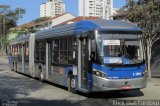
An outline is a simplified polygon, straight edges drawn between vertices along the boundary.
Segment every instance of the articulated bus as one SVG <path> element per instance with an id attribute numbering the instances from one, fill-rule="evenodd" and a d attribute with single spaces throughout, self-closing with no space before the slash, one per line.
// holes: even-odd
<path id="1" fill-rule="evenodd" d="M 144 48 L 144 43 L 142 37 L 142 32 L 140 28 L 131 23 L 123 21 L 107 20 L 84 20 L 75 23 L 58 26 L 54 27 L 50 29 L 37 32 L 37 33 L 19 37 L 14 40 L 10 42 L 9 49 L 9 65 L 11 70 L 28 75 L 34 78 L 38 78 L 42 81 L 46 80 L 47 81 L 67 87 L 69 91 L 80 91 L 85 93 L 109 91 L 113 90 L 117 91 L 139 89 L 145 88 L 147 83 L 145 59 Z"/>

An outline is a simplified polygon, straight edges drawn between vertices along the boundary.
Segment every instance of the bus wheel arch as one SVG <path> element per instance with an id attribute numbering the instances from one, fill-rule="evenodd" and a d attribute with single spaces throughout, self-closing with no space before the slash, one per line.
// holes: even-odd
<path id="1" fill-rule="evenodd" d="M 18 64 L 19 63 L 15 62 L 15 71 L 18 72 Z"/>
<path id="2" fill-rule="evenodd" d="M 76 81 L 72 71 L 70 71 L 69 70 L 67 79 L 68 87 L 68 91 L 71 92 L 75 92 L 76 85 Z"/>
<path id="3" fill-rule="evenodd" d="M 44 82 L 44 73 L 41 65 L 40 64 L 38 68 L 39 74 L 39 80 L 42 82 Z"/>
<path id="4" fill-rule="evenodd" d="M 12 62 L 11 72 L 12 71 L 14 71 L 14 62 Z"/>

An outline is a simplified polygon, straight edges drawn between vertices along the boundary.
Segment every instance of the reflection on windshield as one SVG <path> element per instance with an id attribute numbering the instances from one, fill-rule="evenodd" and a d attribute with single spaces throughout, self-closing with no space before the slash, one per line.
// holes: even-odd
<path id="1" fill-rule="evenodd" d="M 103 63 L 108 64 L 113 64 L 111 63 L 117 64 L 115 63 L 120 64 L 120 63 L 127 64 L 132 64 L 141 62 L 143 58 L 142 49 L 142 48 L 140 43 L 141 42 L 135 39 L 129 39 L 123 40 L 125 39 L 117 40 L 110 40 L 100 39 L 96 39 L 98 40 L 97 44 L 99 55 L 101 58 L 103 62 Z"/>

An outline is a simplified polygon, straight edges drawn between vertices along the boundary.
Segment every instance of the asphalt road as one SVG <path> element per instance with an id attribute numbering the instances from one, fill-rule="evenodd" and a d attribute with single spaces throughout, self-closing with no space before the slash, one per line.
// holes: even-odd
<path id="1" fill-rule="evenodd" d="M 148 81 L 148 83 L 147 88 L 145 88 L 141 90 L 137 90 L 125 92 L 107 92 L 99 93 L 85 94 L 78 92 L 75 94 L 68 92 L 66 88 L 58 85 L 54 84 L 48 82 L 42 83 L 39 81 L 15 72 L 11 71 L 10 70 L 7 64 L 7 58 L 1 56 L 0 59 L 0 99 L 1 101 L 0 106 L 52 106 L 111 106 L 113 105 L 118 106 L 121 104 L 117 104 L 117 101 L 126 100 L 159 100 L 159 105 L 157 106 L 160 106 L 160 78 L 154 78 L 150 81 Z"/>

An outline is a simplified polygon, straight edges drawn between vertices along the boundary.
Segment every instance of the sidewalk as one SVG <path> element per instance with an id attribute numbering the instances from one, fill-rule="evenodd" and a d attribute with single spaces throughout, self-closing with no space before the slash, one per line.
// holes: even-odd
<path id="1" fill-rule="evenodd" d="M 0 64 L 8 64 L 8 56 L 0 56 Z"/>
<path id="2" fill-rule="evenodd" d="M 152 71 L 151 74 L 152 78 L 160 78 L 160 71 Z"/>

